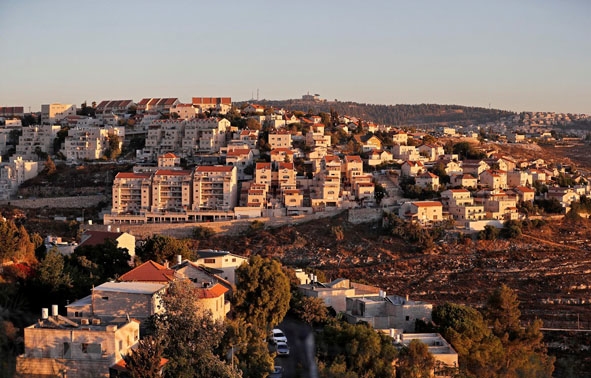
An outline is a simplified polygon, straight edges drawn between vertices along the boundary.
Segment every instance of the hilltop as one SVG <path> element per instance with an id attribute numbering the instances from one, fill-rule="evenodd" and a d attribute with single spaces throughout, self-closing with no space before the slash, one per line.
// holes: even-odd
<path id="1" fill-rule="evenodd" d="M 456 123 L 461 124 L 482 123 L 496 121 L 504 117 L 516 114 L 512 112 L 496 109 L 492 109 L 454 105 L 422 104 L 409 105 L 405 104 L 391 105 L 368 104 L 349 101 L 344 102 L 338 101 L 307 101 L 295 99 L 287 100 L 264 100 L 256 101 L 257 104 L 278 109 L 282 108 L 291 111 L 297 111 L 316 114 L 320 112 L 327 113 L 335 112 L 339 115 L 344 115 L 382 124 L 395 125 L 412 125 L 417 126 L 425 124 L 442 123 Z M 237 107 L 247 102 L 236 102 Z"/>

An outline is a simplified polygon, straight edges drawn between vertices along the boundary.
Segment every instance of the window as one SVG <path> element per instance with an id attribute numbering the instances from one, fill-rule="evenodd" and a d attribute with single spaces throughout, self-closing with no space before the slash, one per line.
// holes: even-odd
<path id="1" fill-rule="evenodd" d="M 104 300 L 109 300 L 109 297 L 108 296 L 107 296 L 100 297 Z"/>
<path id="2" fill-rule="evenodd" d="M 205 264 L 213 264 L 215 263 L 215 259 L 213 258 L 205 258 L 204 261 Z"/>
<path id="3" fill-rule="evenodd" d="M 411 318 L 407 315 L 405 319 L 407 320 L 405 321 L 409 321 L 410 319 Z"/>
<path id="4" fill-rule="evenodd" d="M 118 344 L 119 346 L 119 350 L 122 350 L 123 348 L 123 340 L 119 340 Z"/>
<path id="5" fill-rule="evenodd" d="M 232 258 L 232 262 L 236 262 L 236 258 Z"/>

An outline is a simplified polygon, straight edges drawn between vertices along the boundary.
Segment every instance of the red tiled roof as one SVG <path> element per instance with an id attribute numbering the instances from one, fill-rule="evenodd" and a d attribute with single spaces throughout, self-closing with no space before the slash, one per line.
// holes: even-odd
<path id="1" fill-rule="evenodd" d="M 80 246 L 93 246 L 100 245 L 104 244 L 106 240 L 111 240 L 115 241 L 124 233 L 118 232 L 96 231 L 86 231 L 83 236 L 88 235 L 86 236 L 90 236 L 78 245 Z"/>
<path id="2" fill-rule="evenodd" d="M 347 162 L 362 162 L 362 160 L 360 156 L 354 155 L 348 155 L 344 157 Z"/>
<path id="3" fill-rule="evenodd" d="M 232 166 L 199 166 L 194 170 L 197 172 L 230 172 L 235 168 Z"/>
<path id="4" fill-rule="evenodd" d="M 144 173 L 124 172 L 120 172 L 116 175 L 115 179 L 119 178 L 123 179 L 126 178 L 130 179 L 135 178 L 140 179 L 149 178 L 151 175 L 151 173 Z"/>
<path id="5" fill-rule="evenodd" d="M 515 189 L 525 193 L 535 193 L 535 190 L 527 187 L 521 186 L 519 186 L 515 188 Z"/>
<path id="6" fill-rule="evenodd" d="M 230 150 L 227 152 L 227 156 L 236 156 L 247 155 L 250 153 L 250 149 L 237 148 L 235 149 Z"/>
<path id="7" fill-rule="evenodd" d="M 155 172 L 155 175 L 161 176 L 159 175 L 176 176 L 189 176 L 191 173 L 191 171 L 183 170 L 168 170 L 160 169 Z"/>
<path id="8" fill-rule="evenodd" d="M 442 205 L 440 202 L 436 201 L 425 201 L 421 202 L 413 202 L 412 204 L 418 207 L 442 207 Z"/>
<path id="9" fill-rule="evenodd" d="M 294 167 L 294 163 L 280 162 L 278 165 L 279 169 L 293 169 Z"/>
<path id="10" fill-rule="evenodd" d="M 137 105 L 144 106 L 148 104 L 151 99 L 149 98 L 145 98 L 143 99 L 139 102 L 138 103 Z"/>
<path id="11" fill-rule="evenodd" d="M 256 169 L 271 169 L 271 163 L 261 162 L 260 163 L 256 163 Z"/>
<path id="12" fill-rule="evenodd" d="M 178 158 L 178 156 L 171 152 L 168 152 L 164 154 L 159 157 L 166 158 Z"/>
<path id="13" fill-rule="evenodd" d="M 228 290 L 227 288 L 218 283 L 216 283 L 216 284 L 209 288 L 195 288 L 196 296 L 196 297 L 200 299 L 217 298 L 221 296 L 227 292 Z"/>
<path id="14" fill-rule="evenodd" d="M 155 262 L 150 260 L 124 274 L 119 277 L 119 281 L 127 281 L 150 282 L 169 282 L 174 280 L 175 271 Z"/>

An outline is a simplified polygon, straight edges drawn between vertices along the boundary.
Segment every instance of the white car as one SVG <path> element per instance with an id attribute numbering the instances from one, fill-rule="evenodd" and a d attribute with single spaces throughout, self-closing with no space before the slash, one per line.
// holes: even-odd
<path id="1" fill-rule="evenodd" d="M 270 340 L 273 344 L 277 344 L 278 342 L 282 342 L 287 343 L 287 339 L 285 335 L 282 330 L 278 329 L 273 329 L 271 332 L 271 340 Z"/>
<path id="2" fill-rule="evenodd" d="M 286 342 L 277 342 L 276 345 L 276 351 L 278 356 L 288 356 L 289 354 L 289 347 Z"/>

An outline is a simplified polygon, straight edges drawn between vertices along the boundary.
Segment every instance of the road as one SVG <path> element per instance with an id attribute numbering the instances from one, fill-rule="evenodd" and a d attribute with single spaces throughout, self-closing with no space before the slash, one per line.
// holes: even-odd
<path id="1" fill-rule="evenodd" d="M 283 330 L 288 340 L 288 344 L 290 348 L 290 355 L 287 357 L 276 357 L 275 364 L 284 367 L 283 378 L 317 378 L 317 368 L 314 357 L 316 348 L 315 347 L 314 333 L 312 328 L 308 325 L 296 319 L 286 317 L 282 323 L 277 327 Z"/>

